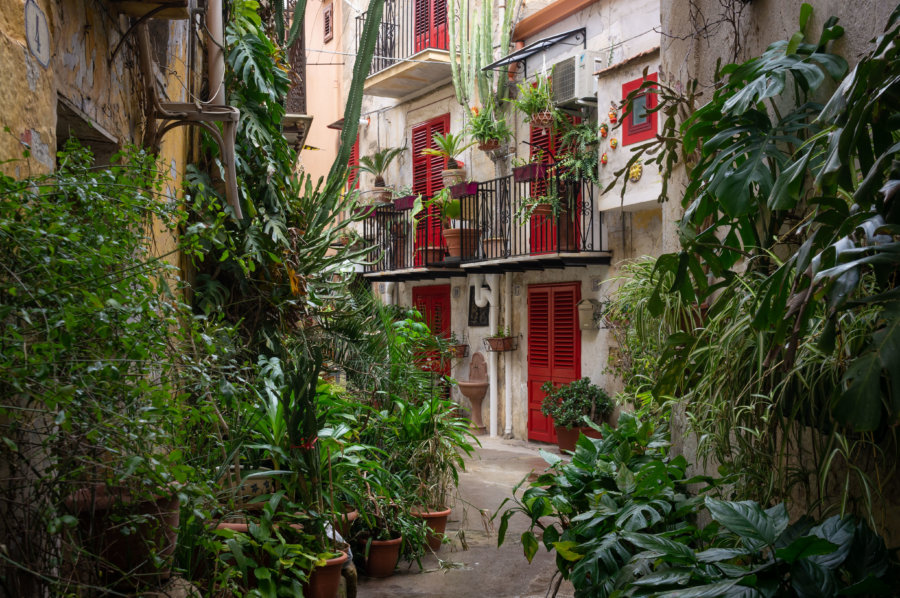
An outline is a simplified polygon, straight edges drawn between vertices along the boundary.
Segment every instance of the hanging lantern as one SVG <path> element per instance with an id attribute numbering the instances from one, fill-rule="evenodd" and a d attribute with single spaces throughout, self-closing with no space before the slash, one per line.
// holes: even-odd
<path id="1" fill-rule="evenodd" d="M 603 123 L 600 127 L 600 134 L 602 138 L 606 138 L 608 134 L 609 127 L 608 127 L 607 123 Z"/>
<path id="2" fill-rule="evenodd" d="M 611 138 L 610 141 L 610 146 L 612 149 L 616 149 L 618 144 L 618 142 L 617 138 Z"/>
<path id="3" fill-rule="evenodd" d="M 629 180 L 633 182 L 639 181 L 642 175 L 643 167 L 642 169 L 642 164 L 639 160 L 630 167 L 629 172 Z"/>
<path id="4" fill-rule="evenodd" d="M 617 110 L 615 105 L 611 102 L 610 107 L 608 113 L 609 121 L 613 124 L 617 123 L 618 119 Z"/>
<path id="5" fill-rule="evenodd" d="M 601 156 L 600 161 L 603 166 L 605 166 L 608 162 L 608 156 L 606 152 L 604 152 Z"/>

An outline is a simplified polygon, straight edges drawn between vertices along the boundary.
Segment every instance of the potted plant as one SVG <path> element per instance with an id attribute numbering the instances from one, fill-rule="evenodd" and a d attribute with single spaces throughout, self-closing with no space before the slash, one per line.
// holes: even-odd
<path id="1" fill-rule="evenodd" d="M 529 182 L 545 178 L 547 174 L 547 165 L 543 160 L 544 155 L 543 150 L 537 150 L 534 155 L 527 158 L 515 158 L 513 161 L 513 174 L 515 182 Z"/>
<path id="2" fill-rule="evenodd" d="M 479 232 L 477 228 L 463 227 L 461 218 L 462 214 L 462 204 L 460 199 L 453 198 L 449 190 L 445 188 L 439 191 L 429 199 L 418 203 L 413 209 L 414 217 L 426 208 L 434 206 L 439 209 L 443 236 L 447 246 L 447 252 L 451 257 L 460 258 L 473 258 L 478 239 Z"/>
<path id="3" fill-rule="evenodd" d="M 540 389 L 546 393 L 541 405 L 541 412 L 553 420 L 560 450 L 573 450 L 579 434 L 583 433 L 597 437 L 592 427 L 585 425 L 585 418 L 596 424 L 604 423 L 606 419 L 612 412 L 612 402 L 605 390 L 591 382 L 590 378 L 584 377 L 578 380 L 557 387 L 551 381 L 545 382 Z"/>
<path id="4" fill-rule="evenodd" d="M 450 188 L 450 193 L 453 198 L 463 198 L 473 196 L 478 192 L 478 183 L 473 181 L 458 182 Z"/>
<path id="5" fill-rule="evenodd" d="M 564 203 L 557 190 L 557 186 L 551 178 L 545 193 L 531 197 L 526 198 L 518 207 L 516 213 L 517 220 L 522 224 L 526 223 L 532 216 L 539 216 L 545 218 L 554 218 L 560 215 L 565 209 Z"/>
<path id="6" fill-rule="evenodd" d="M 448 339 L 451 355 L 457 359 L 461 359 L 466 357 L 468 353 L 468 344 L 464 334 L 462 341 L 456 336 L 455 332 L 451 332 L 450 338 Z"/>
<path id="7" fill-rule="evenodd" d="M 496 333 L 486 338 L 485 341 L 488 346 L 490 351 L 502 352 L 511 351 L 517 349 L 516 337 L 512 335 L 508 328 L 500 327 Z"/>
<path id="8" fill-rule="evenodd" d="M 557 119 L 557 114 L 552 102 L 552 91 L 550 77 L 544 73 L 538 73 L 532 86 L 522 82 L 517 85 L 518 91 L 517 97 L 506 100 L 513 103 L 515 107 L 526 115 L 526 121 L 537 127 L 546 128 L 552 127 Z"/>
<path id="9" fill-rule="evenodd" d="M 562 180 L 572 182 L 587 180 L 599 185 L 598 175 L 599 157 L 599 143 L 600 139 L 596 125 L 593 121 L 585 121 L 576 124 L 570 123 L 568 119 L 561 119 L 561 126 L 566 127 L 560 137 L 557 167 Z"/>
<path id="10" fill-rule="evenodd" d="M 362 156 L 359 160 L 358 171 L 369 173 L 375 177 L 374 183 L 374 187 L 371 192 L 374 196 L 375 201 L 382 203 L 389 202 L 393 194 L 386 186 L 384 175 L 390 165 L 393 161 L 403 150 L 403 148 L 384 148 L 369 156 Z"/>
<path id="11" fill-rule="evenodd" d="M 433 136 L 433 142 L 436 147 L 422 149 L 421 154 L 439 157 L 446 159 L 445 169 L 442 171 L 443 187 L 450 187 L 465 180 L 466 174 L 464 169 L 459 167 L 456 157 L 475 143 L 473 142 L 466 143 L 462 134 L 448 133 L 444 135 L 437 133 Z"/>
<path id="12" fill-rule="evenodd" d="M 467 127 L 469 134 L 477 141 L 479 150 L 489 152 L 497 149 L 513 136 L 504 118 L 495 118 L 495 109 L 493 100 L 489 100 L 482 111 L 475 107 L 471 108 L 471 115 Z"/>

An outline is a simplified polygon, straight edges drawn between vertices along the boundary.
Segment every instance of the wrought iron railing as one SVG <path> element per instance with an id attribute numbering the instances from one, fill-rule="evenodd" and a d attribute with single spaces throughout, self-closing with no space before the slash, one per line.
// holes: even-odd
<path id="1" fill-rule="evenodd" d="M 426 49 L 448 50 L 448 35 L 446 23 L 446 6 L 432 0 L 386 0 L 369 75 L 373 75 Z M 356 26 L 357 40 L 360 39 L 367 13 L 356 17 Z"/>
<path id="2" fill-rule="evenodd" d="M 462 211 L 460 220 L 453 223 L 453 228 L 460 228 L 460 257 L 450 257 L 438 213 L 421 212 L 416 216 L 412 215 L 413 198 L 402 198 L 391 204 L 366 208 L 367 214 L 363 224 L 364 236 L 371 248 L 365 272 L 385 272 L 418 268 L 438 268 L 457 267 L 467 264 L 496 262 L 500 268 L 503 262 L 570 254 L 601 251 L 600 216 L 596 209 L 593 184 L 587 180 L 571 180 L 552 170 L 541 182 L 518 182 L 511 175 L 468 185 L 478 187 L 460 198 Z M 558 214 L 525 213 L 526 207 L 537 193 L 536 186 L 552 185 L 561 200 Z"/>

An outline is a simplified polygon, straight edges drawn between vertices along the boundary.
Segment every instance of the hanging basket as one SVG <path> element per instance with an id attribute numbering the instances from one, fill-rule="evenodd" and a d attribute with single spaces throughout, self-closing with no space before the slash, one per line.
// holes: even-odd
<path id="1" fill-rule="evenodd" d="M 553 112 L 549 111 L 542 111 L 532 115 L 530 122 L 533 126 L 540 128 L 551 128 L 553 125 L 555 120 Z"/>
<path id="2" fill-rule="evenodd" d="M 500 148 L 500 141 L 496 139 L 489 139 L 484 142 L 478 144 L 478 148 L 482 151 L 486 152 L 490 152 L 496 150 Z"/>
<path id="3" fill-rule="evenodd" d="M 504 352 L 516 350 L 518 347 L 518 338 L 510 336 L 511 337 L 492 337 L 484 339 L 488 351 L 495 352 Z"/>

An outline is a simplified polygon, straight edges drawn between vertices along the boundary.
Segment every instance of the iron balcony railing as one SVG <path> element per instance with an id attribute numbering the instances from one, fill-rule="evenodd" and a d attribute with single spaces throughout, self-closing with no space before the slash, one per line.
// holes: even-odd
<path id="1" fill-rule="evenodd" d="M 545 182 L 517 182 L 511 175 L 469 185 L 468 194 L 461 197 L 462 217 L 450 227 L 460 229 L 460 257 L 450 257 L 440 217 L 436 212 L 412 215 L 413 197 L 401 198 L 390 204 L 365 208 L 367 214 L 363 223 L 363 235 L 371 250 L 364 268 L 367 274 L 421 268 L 444 268 L 475 264 L 502 269 L 504 263 L 529 261 L 540 263 L 543 257 L 551 259 L 560 255 L 602 251 L 601 242 L 600 217 L 595 205 L 594 187 L 589 180 L 568 181 L 558 173 L 551 172 Z M 547 184 L 554 185 L 561 199 L 561 209 L 558 215 L 534 213 L 529 217 L 522 217 L 523 207 Z"/>
<path id="2" fill-rule="evenodd" d="M 384 4 L 384 8 L 369 75 L 373 75 L 426 49 L 448 50 L 447 5 L 445 0 L 387 0 Z M 367 13 L 356 17 L 356 26 L 357 40 L 360 39 Z"/>

